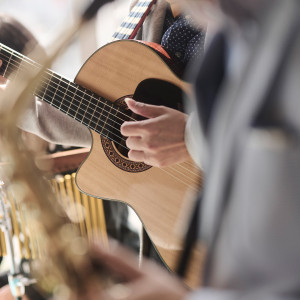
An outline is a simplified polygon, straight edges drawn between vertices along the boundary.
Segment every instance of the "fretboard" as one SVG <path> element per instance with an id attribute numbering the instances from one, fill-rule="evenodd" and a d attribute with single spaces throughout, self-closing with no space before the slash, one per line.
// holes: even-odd
<path id="1" fill-rule="evenodd" d="M 103 136 L 113 139 L 112 134 L 119 135 L 118 132 L 123 121 L 127 120 L 126 114 L 122 112 L 122 108 L 110 101 L 64 78 L 51 70 L 46 70 L 41 76 L 40 81 L 32 93 L 40 99 L 46 102 L 60 111 L 74 119 Z M 13 81 L 19 76 L 24 76 L 24 69 L 28 70 L 32 69 L 36 72 L 41 69 L 41 65 L 0 43 L 0 58 L 3 62 L 0 71 L 0 75 Z M 122 118 L 118 117 L 121 113 Z"/>

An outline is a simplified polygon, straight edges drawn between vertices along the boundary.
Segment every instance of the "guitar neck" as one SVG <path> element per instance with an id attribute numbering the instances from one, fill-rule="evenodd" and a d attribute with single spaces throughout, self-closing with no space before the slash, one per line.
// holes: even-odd
<path id="1" fill-rule="evenodd" d="M 110 101 L 64 78 L 58 74 L 50 70 L 46 70 L 41 76 L 40 82 L 32 93 L 40 99 L 81 123 L 87 127 L 95 131 L 104 137 L 108 137 L 112 126 L 111 124 L 120 112 L 121 108 Z M 35 62 L 23 55 L 0 43 L 0 58 L 2 61 L 2 65 L 0 69 L 0 75 L 13 81 L 19 76 L 24 76 L 24 70 L 31 70 L 36 72 L 41 69 L 41 65 Z"/>
<path id="2" fill-rule="evenodd" d="M 88 90 L 50 70 L 46 70 L 41 77 L 40 82 L 32 93 L 39 98 L 55 108 L 105 137 L 110 138 L 110 134 L 113 132 L 114 137 L 119 137 L 120 122 L 128 120 L 129 118 L 126 112 L 123 108 L 108 100 Z M 42 66 L 25 56 L 0 43 L 0 58 L 2 62 L 0 69 L 0 75 L 13 81 L 19 76 L 24 76 L 24 70 L 32 70 L 33 74 L 41 69 Z M 155 2 L 155 0 L 139 0 L 113 36 L 113 40 L 127 39 L 131 37 L 139 27 Z M 120 113 L 123 117 L 119 117 Z"/>

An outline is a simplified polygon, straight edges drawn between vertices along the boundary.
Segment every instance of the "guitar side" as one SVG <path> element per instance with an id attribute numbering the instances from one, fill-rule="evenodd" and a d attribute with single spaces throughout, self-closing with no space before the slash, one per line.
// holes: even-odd
<path id="1" fill-rule="evenodd" d="M 186 218 L 193 207 L 193 197 L 188 197 L 188 193 L 192 190 L 196 192 L 201 177 L 201 173 L 191 160 L 175 166 L 163 168 L 157 168 L 153 167 L 140 172 L 132 172 L 116 167 L 108 157 L 103 146 L 103 141 L 96 132 L 91 131 L 93 141 L 90 153 L 77 172 L 76 182 L 80 190 L 90 195 L 104 199 L 120 201 L 125 203 L 132 207 L 140 218 L 150 238 L 168 267 L 174 271 L 178 257 L 182 248 L 182 233 L 185 228 Z M 140 43 L 133 41 L 119 41 L 105 46 L 100 49 L 83 65 L 76 78 L 76 83 L 100 95 L 113 102 L 124 96 L 134 94 L 138 85 L 142 82 L 149 79 L 156 79 L 168 82 L 187 92 L 189 91 L 189 85 L 177 77 L 169 67 L 154 50 Z"/>

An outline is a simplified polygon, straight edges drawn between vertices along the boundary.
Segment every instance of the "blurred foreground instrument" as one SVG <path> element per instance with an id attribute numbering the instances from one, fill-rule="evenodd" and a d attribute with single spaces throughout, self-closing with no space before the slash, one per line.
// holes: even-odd
<path id="1" fill-rule="evenodd" d="M 63 204 L 66 210 L 69 206 L 73 210 L 72 214 L 73 222 L 79 227 L 81 237 L 87 237 L 89 241 L 100 242 L 106 244 L 108 243 L 105 220 L 102 201 L 82 193 L 78 190 L 75 184 L 75 173 L 64 175 L 58 175 L 50 181 L 57 197 L 56 200 Z M 17 201 L 13 192 L 6 189 L 5 186 L 2 186 L 2 199 L 4 207 L 0 216 L 0 223 L 3 222 L 5 217 L 9 223 L 9 235 L 13 242 L 15 258 L 19 261 L 22 259 L 31 260 L 41 258 L 42 254 L 40 250 L 40 238 L 36 233 L 35 228 L 32 228 L 26 212 L 19 201 Z M 8 256 L 7 245 L 9 242 L 5 236 L 5 231 L 0 229 L 0 256 Z"/>
<path id="2" fill-rule="evenodd" d="M 45 178 L 44 174 L 37 166 L 31 152 L 27 150 L 20 136 L 19 131 L 16 126 L 21 115 L 31 99 L 28 95 L 39 80 L 46 67 L 50 65 L 78 30 L 82 26 L 95 14 L 97 10 L 105 1 L 98 1 L 94 0 L 84 13 L 59 39 L 58 45 L 47 60 L 39 69 L 31 70 L 26 67 L 17 71 L 19 77 L 9 84 L 2 96 L 0 108 L 0 142 L 1 148 L 0 161 L 5 163 L 1 168 L 0 178 L 2 179 L 1 186 L 5 185 L 6 191 L 1 194 L 1 207 L 2 217 L 1 224 L 4 224 L 6 236 L 6 245 L 9 245 L 12 261 L 14 261 L 13 243 L 11 237 L 12 223 L 18 221 L 23 222 L 22 217 L 18 218 L 16 210 L 10 210 L 10 207 L 14 206 L 20 209 L 25 217 L 27 228 L 31 228 L 35 237 L 42 238 L 37 246 L 30 249 L 38 262 L 35 266 L 34 273 L 38 278 L 39 285 L 47 292 L 53 293 L 56 299 L 69 299 L 72 294 L 82 294 L 90 281 L 93 277 L 102 278 L 97 283 L 106 285 L 114 279 L 100 266 L 94 264 L 88 252 L 88 238 L 81 236 L 78 226 L 72 220 L 78 215 L 76 207 L 80 208 L 83 215 L 85 212 L 78 199 L 76 203 L 69 199 L 65 202 L 57 200 L 49 183 Z M 24 291 L 24 280 L 19 280 L 18 269 L 14 268 L 14 263 L 12 263 L 9 279 L 12 292 L 16 299 L 20 299 Z M 32 238 L 30 242 L 35 243 L 36 239 Z M 84 266 L 84 272 L 79 268 Z M 11 218 L 10 213 L 16 216 Z M 24 233 L 30 234 L 25 229 Z M 90 276 L 85 276 L 87 271 Z M 15 224 L 15 230 L 19 224 Z"/>

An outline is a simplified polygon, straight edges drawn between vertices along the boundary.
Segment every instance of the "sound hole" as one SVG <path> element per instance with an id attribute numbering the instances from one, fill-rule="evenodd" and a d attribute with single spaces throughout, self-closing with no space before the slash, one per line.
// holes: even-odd
<path id="1" fill-rule="evenodd" d="M 115 102 L 120 108 L 119 112 L 108 120 L 106 125 L 107 131 L 106 137 L 100 136 L 103 149 L 105 153 L 108 158 L 114 165 L 123 170 L 129 172 L 142 172 L 152 167 L 141 162 L 134 162 L 128 159 L 128 152 L 129 150 L 126 145 L 126 138 L 120 134 L 120 127 L 124 121 L 132 120 L 132 118 L 137 119 L 137 116 L 127 109 L 127 105 L 125 104 L 124 99 L 129 96 L 126 96 L 119 99 Z"/>
<path id="2" fill-rule="evenodd" d="M 137 120 L 141 118 L 133 114 L 128 110 L 124 100 L 127 96 L 125 96 L 114 102 L 120 106 L 120 113 L 118 113 L 107 122 L 107 135 L 104 129 L 103 133 L 108 138 L 101 137 L 102 146 L 107 156 L 112 163 L 119 168 L 128 172 L 142 172 L 152 167 L 141 162 L 133 162 L 128 159 L 128 150 L 125 143 L 125 139 L 120 132 L 120 127 L 123 122 L 127 120 L 133 119 Z M 140 82 L 135 91 L 133 98 L 139 101 L 146 103 L 158 105 L 164 105 L 178 110 L 182 110 L 183 91 L 177 86 L 169 82 L 154 78 L 150 78 Z"/>

